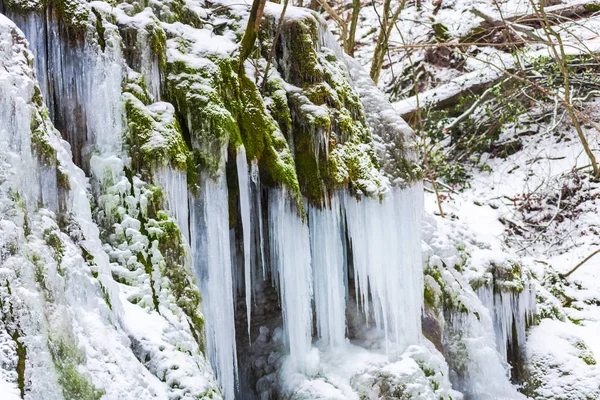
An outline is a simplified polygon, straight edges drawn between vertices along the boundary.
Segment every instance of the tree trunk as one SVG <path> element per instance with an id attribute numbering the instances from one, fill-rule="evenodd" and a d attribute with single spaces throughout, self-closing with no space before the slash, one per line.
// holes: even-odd
<path id="1" fill-rule="evenodd" d="M 357 27 L 361 4 L 360 0 L 353 0 L 352 16 L 350 28 L 348 36 L 347 45 L 347 52 L 350 56 L 354 56 L 355 40 L 356 31 Z"/>
<path id="2" fill-rule="evenodd" d="M 373 57 L 370 73 L 372 79 L 376 84 L 379 78 L 385 54 L 385 49 L 387 46 L 387 28 L 388 24 L 389 12 L 391 0 L 384 0 L 383 15 L 382 20 L 380 17 L 380 29 L 376 45 L 374 52 Z"/>
<path id="3" fill-rule="evenodd" d="M 244 63 L 251 53 L 254 47 L 255 42 L 258 35 L 266 0 L 254 0 L 252 6 L 248 23 L 241 44 L 241 48 L 238 69 L 238 75 L 244 74 Z"/>
<path id="4" fill-rule="evenodd" d="M 380 21 L 380 30 L 374 54 L 370 72 L 370 75 L 374 82 L 377 83 L 380 75 L 388 45 L 389 37 L 401 11 L 404 7 L 406 0 L 403 0 L 390 18 L 389 12 L 391 0 L 385 0 L 383 10 L 383 17 Z"/>

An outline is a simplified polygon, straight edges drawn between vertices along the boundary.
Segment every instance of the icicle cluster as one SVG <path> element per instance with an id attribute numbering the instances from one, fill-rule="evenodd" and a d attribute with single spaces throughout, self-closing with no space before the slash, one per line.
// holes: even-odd
<path id="1" fill-rule="evenodd" d="M 285 332 L 289 346 L 291 362 L 294 368 L 300 371 L 306 371 L 305 357 L 309 354 L 311 348 L 312 328 L 312 281 L 309 236 L 308 228 L 299 217 L 291 199 L 283 190 L 276 189 L 269 192 L 269 207 L 268 222 L 271 265 L 271 271 L 275 285 L 279 288 Z"/>
<path id="2" fill-rule="evenodd" d="M 208 356 L 223 390 L 223 394 L 226 399 L 234 399 L 237 376 L 237 363 L 233 300 L 233 287 L 228 208 L 228 193 L 223 164 L 220 175 L 217 180 L 204 178 L 201 188 L 201 197 L 192 199 L 192 245 L 193 263 L 199 282 L 200 289 L 203 294 L 203 310 L 207 320 L 206 329 L 206 335 Z"/>
<path id="3" fill-rule="evenodd" d="M 418 342 L 421 330 L 420 319 L 423 295 L 422 267 L 419 230 L 422 210 L 422 188 L 419 183 L 405 189 L 395 189 L 380 202 L 372 199 L 365 199 L 358 201 L 349 197 L 345 201 L 346 216 L 353 257 L 354 277 L 356 285 L 356 298 L 365 315 L 373 315 L 376 324 L 384 330 L 387 339 L 398 345 L 400 351 L 406 344 Z"/>
<path id="4" fill-rule="evenodd" d="M 314 282 L 314 302 L 318 334 L 326 346 L 339 347 L 345 342 L 346 326 L 345 314 L 347 291 L 347 251 L 343 211 L 338 196 L 333 195 L 330 205 L 321 210 L 311 207 L 309 211 L 310 241 Z"/>
<path id="5" fill-rule="evenodd" d="M 513 348 L 524 345 L 526 338 L 526 328 L 532 321 L 535 311 L 536 305 L 535 290 L 526 283 L 524 288 L 521 292 L 507 291 L 501 291 L 494 293 L 494 287 L 485 285 L 477 289 L 477 294 L 485 307 L 489 310 L 492 317 L 496 341 L 497 349 L 506 363 L 508 356 L 508 347 Z"/>

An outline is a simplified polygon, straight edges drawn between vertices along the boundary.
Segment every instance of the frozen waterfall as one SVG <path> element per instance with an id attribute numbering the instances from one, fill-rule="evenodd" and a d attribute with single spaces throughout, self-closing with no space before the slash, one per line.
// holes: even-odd
<path id="1" fill-rule="evenodd" d="M 477 294 L 483 304 L 489 311 L 492 317 L 495 335 L 497 349 L 505 362 L 509 361 L 508 360 L 509 347 L 514 349 L 525 344 L 527 324 L 530 324 L 535 313 L 536 302 L 535 295 L 535 290 L 526 282 L 522 291 L 520 292 L 505 291 L 495 292 L 492 286 L 482 286 L 477 290 Z"/>

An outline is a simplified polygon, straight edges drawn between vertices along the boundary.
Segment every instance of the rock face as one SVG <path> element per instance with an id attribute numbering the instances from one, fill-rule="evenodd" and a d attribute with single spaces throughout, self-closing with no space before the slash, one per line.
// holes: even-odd
<path id="1" fill-rule="evenodd" d="M 15 399 L 358 398 L 462 398 L 449 381 L 474 396 L 487 388 L 471 385 L 482 365 L 471 362 L 481 356 L 460 335 L 465 329 L 499 357 L 494 377 L 501 391 L 509 385 L 504 361 L 494 351 L 493 322 L 471 288 L 457 289 L 461 285 L 477 284 L 451 274 L 432 245 L 427 257 L 424 283 L 421 240 L 422 189 L 414 135 L 356 63 L 344 55 L 316 13 L 288 8 L 277 43 L 273 44 L 282 7 L 268 3 L 256 50 L 238 75 L 239 40 L 249 10 L 235 3 L 173 0 L 113 2 L 0 0 L 0 38 L 0 309 L 0 392 Z M 522 286 L 488 304 L 501 324 L 509 317 L 496 311 L 519 300 Z M 512 326 L 503 324 L 499 339 L 512 346 Z M 484 287 L 511 279 L 494 275 Z M 518 326 L 517 343 L 521 344 L 525 323 Z M 498 351 L 518 355 L 513 346 Z M 426 312 L 421 334 L 423 298 Z"/>

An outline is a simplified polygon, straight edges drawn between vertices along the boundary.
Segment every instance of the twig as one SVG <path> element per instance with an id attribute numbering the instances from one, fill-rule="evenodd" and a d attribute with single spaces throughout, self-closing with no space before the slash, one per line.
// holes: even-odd
<path id="1" fill-rule="evenodd" d="M 487 97 L 496 87 L 496 84 L 483 92 L 483 94 L 472 104 L 470 108 L 466 110 L 466 111 L 456 118 L 448 125 L 444 129 L 445 131 L 449 131 L 455 127 L 461 122 L 468 118 L 475 110 L 478 107 L 485 101 Z"/>
<path id="2" fill-rule="evenodd" d="M 600 253 L 600 249 L 597 249 L 589 255 L 583 260 L 579 263 L 572 269 L 570 271 L 563 275 L 562 276 L 561 274 L 562 278 L 566 278 L 576 271 L 579 268 L 588 261 L 594 256 L 599 253 Z"/>
<path id="3" fill-rule="evenodd" d="M 389 50 L 416 49 L 421 49 L 446 47 L 451 48 L 469 47 L 473 46 L 480 47 L 504 47 L 520 45 L 534 45 L 532 44 L 548 45 L 549 43 L 545 41 L 514 41 L 516 42 L 494 43 L 466 42 L 458 43 L 432 43 L 410 44 L 391 46 Z"/>
<path id="4" fill-rule="evenodd" d="M 288 4 L 288 0 L 285 0 L 281 14 L 278 23 L 269 56 L 265 70 L 261 89 L 264 94 L 266 88 L 270 66 L 275 54 L 276 47 L 278 39 L 280 35 L 282 28 L 284 19 Z"/>

